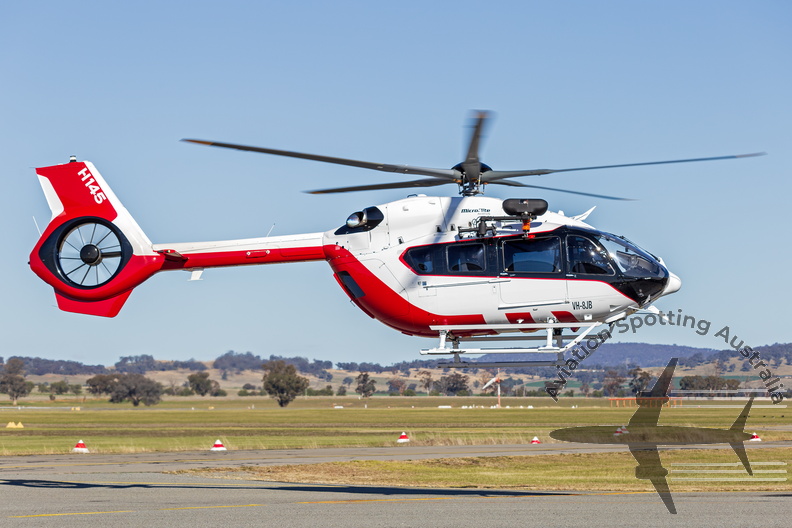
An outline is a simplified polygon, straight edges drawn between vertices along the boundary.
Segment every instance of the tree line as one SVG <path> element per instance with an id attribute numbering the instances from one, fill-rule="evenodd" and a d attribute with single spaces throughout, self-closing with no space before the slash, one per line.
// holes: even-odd
<path id="1" fill-rule="evenodd" d="M 622 376 L 638 365 L 664 364 L 669 357 L 680 357 L 679 364 L 683 367 L 692 367 L 715 361 L 727 363 L 736 356 L 734 350 L 719 351 L 672 345 L 651 345 L 643 343 L 607 343 L 597 352 L 598 362 L 587 365 L 587 369 L 595 373 L 596 381 L 604 382 L 604 372 L 610 369 L 618 370 Z M 261 370 L 264 362 L 281 360 L 294 366 L 299 372 L 330 381 L 333 375 L 327 371 L 333 368 L 333 361 L 271 355 L 266 359 L 251 352 L 238 353 L 230 349 L 211 362 L 212 368 L 228 372 L 240 372 L 246 370 Z M 121 357 L 112 367 L 115 372 L 144 374 L 148 372 L 183 369 L 200 372 L 208 369 L 206 363 L 194 359 L 184 360 L 158 360 L 148 354 Z M 54 360 L 37 357 L 13 356 L 8 359 L 21 359 L 26 372 L 31 375 L 59 374 L 64 376 L 106 374 L 112 370 L 102 365 L 88 365 L 72 360 Z M 373 362 L 336 362 L 336 368 L 352 372 L 369 372 L 379 374 L 389 372 L 405 374 L 414 369 L 433 369 L 443 366 L 439 360 L 418 360 L 398 362 L 388 366 Z M 776 343 L 754 348 L 772 369 L 785 364 L 792 364 L 792 343 Z M 555 376 L 555 369 L 548 367 L 525 367 L 510 370 L 515 373 L 537 375 L 551 378 Z M 749 371 L 752 367 L 744 361 L 740 371 Z M 473 366 L 468 372 L 475 375 L 479 370 Z M 0 368 L 5 363 L 0 356 Z M 628 364 L 623 364 L 624 358 L 629 359 Z M 577 378 L 584 373 L 578 371 Z M 735 369 L 732 363 L 728 368 Z"/>

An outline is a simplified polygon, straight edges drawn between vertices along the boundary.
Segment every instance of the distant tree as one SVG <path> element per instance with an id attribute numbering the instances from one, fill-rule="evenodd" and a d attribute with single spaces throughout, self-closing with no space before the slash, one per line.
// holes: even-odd
<path id="1" fill-rule="evenodd" d="M 275 360 L 262 364 L 265 373 L 262 379 L 263 383 L 262 389 L 271 397 L 277 400 L 280 407 L 285 407 L 299 395 L 305 391 L 309 385 L 308 379 L 298 375 L 295 366 L 288 364 L 282 360 Z"/>
<path id="2" fill-rule="evenodd" d="M 397 393 L 402 396 L 406 387 L 406 381 L 398 377 L 394 377 L 388 381 L 388 390 L 393 393 Z"/>
<path id="3" fill-rule="evenodd" d="M 636 395 L 640 392 L 646 390 L 651 379 L 651 376 L 648 372 L 644 371 L 639 367 L 635 367 L 628 372 L 631 377 L 629 384 L 630 390 Z"/>
<path id="4" fill-rule="evenodd" d="M 354 378 L 347 376 L 342 380 L 342 384 L 347 386 L 348 388 L 351 387 L 352 383 L 354 382 Z"/>
<path id="5" fill-rule="evenodd" d="M 375 392 L 376 388 L 376 382 L 370 378 L 368 372 L 360 372 L 360 373 L 355 380 L 357 384 L 355 391 L 359 394 L 364 398 L 368 398 Z"/>
<path id="6" fill-rule="evenodd" d="M 331 385 L 326 385 L 325 389 L 316 389 L 308 388 L 305 393 L 309 396 L 333 396 L 333 390 Z"/>
<path id="7" fill-rule="evenodd" d="M 739 389 L 740 385 L 740 381 L 737 379 L 726 379 L 725 381 L 727 390 L 735 390 Z"/>
<path id="8" fill-rule="evenodd" d="M 618 371 L 611 369 L 606 372 L 603 387 L 604 393 L 611 397 L 616 396 L 621 388 L 622 384 L 625 382 L 625 378 L 618 373 Z"/>
<path id="9" fill-rule="evenodd" d="M 145 354 L 137 356 L 131 356 L 121 357 L 119 361 L 115 363 L 115 367 L 118 372 L 127 373 L 136 373 L 143 374 L 148 371 L 158 370 L 157 363 L 153 356 Z"/>
<path id="10" fill-rule="evenodd" d="M 88 392 L 94 395 L 110 394 L 114 385 L 117 381 L 119 375 L 107 374 L 98 374 L 86 380 L 86 384 L 88 388 Z"/>
<path id="11" fill-rule="evenodd" d="M 110 402 L 115 403 L 120 403 L 126 401 L 130 401 L 135 407 L 142 403 L 147 406 L 155 405 L 160 402 L 164 388 L 161 384 L 138 373 L 128 373 L 117 377 L 110 394 Z"/>
<path id="12" fill-rule="evenodd" d="M 188 376 L 187 378 L 190 389 L 201 396 L 205 396 L 211 393 L 213 389 L 213 380 L 209 379 L 209 372 L 198 372 Z"/>
<path id="13" fill-rule="evenodd" d="M 520 380 L 510 377 L 502 378 L 501 385 L 501 391 L 503 395 L 509 395 L 512 391 L 516 390 L 516 387 L 521 384 Z"/>
<path id="14" fill-rule="evenodd" d="M 54 394 L 58 395 L 62 395 L 70 392 L 70 386 L 67 381 L 63 380 L 61 381 L 53 382 L 50 386 L 50 391 Z"/>
<path id="15" fill-rule="evenodd" d="M 422 370 L 418 372 L 418 376 L 421 380 L 421 385 L 427 392 L 431 391 L 434 383 L 432 372 L 426 370 Z"/>
<path id="16" fill-rule="evenodd" d="M 69 385 L 69 392 L 70 392 L 76 396 L 78 396 L 83 393 L 82 392 L 83 388 L 82 384 L 77 383 L 79 384 L 73 384 Z"/>
<path id="17" fill-rule="evenodd" d="M 12 402 L 12 405 L 17 405 L 18 399 L 27 396 L 34 388 L 35 384 L 31 382 L 27 382 L 24 377 L 25 373 L 24 368 L 24 363 L 21 359 L 12 357 L 4 364 L 2 377 L 0 375 L 0 393 L 8 394 Z"/>
<path id="18" fill-rule="evenodd" d="M 21 358 L 11 357 L 4 365 L 4 375 L 16 375 L 25 376 L 25 366 L 24 362 Z"/>
<path id="19" fill-rule="evenodd" d="M 462 392 L 468 393 L 468 388 L 469 376 L 456 372 L 451 374 L 446 376 L 442 376 L 434 385 L 435 390 L 450 396 L 454 396 Z"/>
<path id="20" fill-rule="evenodd" d="M 24 369 L 28 375 L 36 375 L 55 374 L 67 376 L 83 374 L 97 374 L 106 372 L 105 366 L 99 365 L 84 365 L 76 361 L 43 359 L 38 357 L 17 357 L 24 362 Z"/>
<path id="21" fill-rule="evenodd" d="M 260 370 L 262 363 L 262 357 L 255 355 L 251 352 L 239 353 L 230 350 L 216 359 L 213 364 L 213 368 L 221 370 L 227 370 L 239 372 L 245 370 Z"/>
<path id="22" fill-rule="evenodd" d="M 221 388 L 219 382 L 212 380 L 211 385 L 210 396 L 215 397 L 223 397 L 227 396 L 227 391 Z"/>
<path id="23" fill-rule="evenodd" d="M 288 364 L 292 364 L 301 373 L 309 374 L 328 381 L 332 380 L 332 375 L 325 371 L 331 369 L 333 365 L 331 361 L 317 360 L 309 361 L 307 358 L 298 356 L 296 357 L 286 357 L 270 355 L 269 361 L 283 360 Z"/>
<path id="24" fill-rule="evenodd" d="M 713 365 L 714 376 L 718 377 L 722 377 L 723 372 L 724 373 L 726 366 L 724 361 L 723 360 L 719 358 L 720 359 L 716 359 Z"/>
<path id="25" fill-rule="evenodd" d="M 583 397 L 588 397 L 589 394 L 591 390 L 590 385 L 585 382 L 581 384 L 580 389 L 581 393 L 585 396 Z"/>
<path id="26" fill-rule="evenodd" d="M 345 396 L 347 393 L 347 388 L 343 385 L 341 385 L 336 392 L 336 395 L 339 396 Z"/>

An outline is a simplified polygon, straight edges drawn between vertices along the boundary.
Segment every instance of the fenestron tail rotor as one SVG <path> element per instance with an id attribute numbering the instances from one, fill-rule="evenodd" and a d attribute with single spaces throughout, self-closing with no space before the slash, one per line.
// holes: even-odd
<path id="1" fill-rule="evenodd" d="M 107 225 L 94 221 L 87 220 L 72 227 L 61 239 L 57 249 L 56 262 L 64 280 L 76 286 L 87 288 L 97 287 L 109 281 L 119 270 L 122 264 L 122 245 L 119 233 Z"/>
<path id="2" fill-rule="evenodd" d="M 322 194 L 404 188 L 432 187 L 447 184 L 458 184 L 460 194 L 467 196 L 481 194 L 485 186 L 489 184 L 534 188 L 613 200 L 628 200 L 623 198 L 574 190 L 568 190 L 520 183 L 512 180 L 512 178 L 547 175 L 562 172 L 619 168 L 744 158 L 764 155 L 766 153 L 757 153 L 700 158 L 582 167 L 562 169 L 538 169 L 505 171 L 492 169 L 481 161 L 479 153 L 480 147 L 488 121 L 493 117 L 490 112 L 478 111 L 473 117 L 471 133 L 464 161 L 449 169 L 378 163 L 365 161 L 228 143 L 194 139 L 183 139 L 182 141 L 204 145 L 297 158 L 393 173 L 428 176 L 422 179 L 407 181 L 357 185 L 308 191 L 313 194 Z"/>

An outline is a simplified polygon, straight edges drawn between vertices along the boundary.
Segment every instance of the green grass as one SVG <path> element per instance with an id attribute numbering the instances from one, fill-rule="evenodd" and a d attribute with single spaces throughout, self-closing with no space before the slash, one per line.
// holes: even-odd
<path id="1" fill-rule="evenodd" d="M 172 399 L 154 407 L 133 408 L 130 404 L 113 405 L 102 399 L 73 402 L 26 402 L 19 408 L 0 405 L 0 455 L 68 453 L 78 440 L 84 440 L 93 453 L 206 450 L 219 437 L 229 449 L 256 449 L 377 446 L 393 445 L 402 431 L 408 432 L 414 445 L 459 445 L 524 444 L 537 435 L 545 442 L 553 442 L 547 436 L 551 430 L 575 425 L 626 424 L 635 409 L 599 407 L 592 404 L 608 405 L 607 400 L 568 398 L 556 405 L 546 398 L 508 398 L 503 401 L 510 409 L 489 409 L 495 398 L 418 398 L 384 397 L 367 400 L 334 397 L 298 399 L 286 408 L 279 408 L 272 400 L 263 398 L 215 399 Z M 665 409 L 661 415 L 661 424 L 729 428 L 740 409 L 705 409 L 687 405 L 680 408 Z M 792 440 L 792 411 L 779 408 L 753 409 L 747 427 L 748 432 L 758 431 L 765 440 Z M 23 423 L 25 429 L 8 429 L 3 426 L 10 421 Z M 453 409 L 439 409 L 437 405 L 452 405 Z M 332 409 L 334 404 L 344 405 L 344 409 Z M 474 405 L 488 407 L 462 409 Z M 81 411 L 70 410 L 79 404 Z"/>

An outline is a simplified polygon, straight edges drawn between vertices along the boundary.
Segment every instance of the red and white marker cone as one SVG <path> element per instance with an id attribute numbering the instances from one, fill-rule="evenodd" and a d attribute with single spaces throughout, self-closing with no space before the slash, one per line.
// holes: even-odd
<path id="1" fill-rule="evenodd" d="M 77 453 L 89 453 L 89 451 L 83 441 L 84 440 L 79 440 L 78 442 L 72 450 L 72 452 Z"/>
<path id="2" fill-rule="evenodd" d="M 397 441 L 397 443 L 407 443 L 411 441 L 406 433 L 406 432 L 402 432 Z"/>
<path id="3" fill-rule="evenodd" d="M 533 444 L 540 444 L 542 443 L 538 438 L 536 435 L 531 441 L 530 443 Z"/>
<path id="4" fill-rule="evenodd" d="M 223 444 L 219 438 L 214 444 L 210 451 L 227 451 L 226 447 Z"/>
<path id="5" fill-rule="evenodd" d="M 751 441 L 762 441 L 762 440 L 756 432 L 752 433 L 751 438 L 748 440 Z"/>

